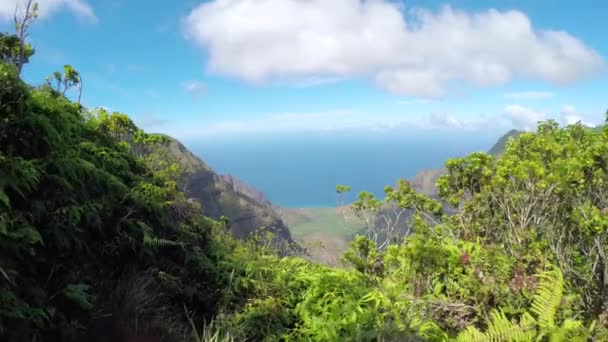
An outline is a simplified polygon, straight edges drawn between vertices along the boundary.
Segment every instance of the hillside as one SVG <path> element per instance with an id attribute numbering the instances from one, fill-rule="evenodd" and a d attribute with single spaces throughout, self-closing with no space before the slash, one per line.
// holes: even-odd
<path id="1" fill-rule="evenodd" d="M 505 149 L 506 145 L 508 141 L 511 137 L 517 138 L 522 132 L 514 129 L 508 132 L 500 138 L 499 139 L 489 151 L 488 153 L 495 155 L 498 155 L 502 153 Z"/>
<path id="2" fill-rule="evenodd" d="M 170 143 L 166 146 L 168 158 L 174 160 L 185 170 L 181 183 L 181 188 L 189 199 L 194 199 L 200 203 L 204 214 L 218 220 L 223 215 L 230 219 L 232 232 L 238 237 L 244 237 L 261 227 L 267 227 L 285 241 L 292 242 L 292 238 L 289 229 L 270 203 L 261 192 L 230 175 L 218 175 L 203 161 L 197 157 L 176 139 L 170 137 Z"/>
<path id="3" fill-rule="evenodd" d="M 446 172 L 445 166 L 440 168 L 428 169 L 419 172 L 411 181 L 412 185 L 416 190 L 432 197 L 438 198 L 436 184 L 437 180 Z M 501 154 L 505 150 L 506 144 L 511 137 L 517 138 L 522 132 L 514 129 L 511 130 L 501 137 L 497 141 L 488 152 L 489 153 L 495 155 Z"/>
<path id="4" fill-rule="evenodd" d="M 127 114 L 102 108 L 87 108 L 86 102 L 130 107 L 127 101 L 104 99 L 102 88 L 84 88 L 81 74 L 69 64 L 50 73 L 43 84 L 26 84 L 21 75 L 35 51 L 28 37 L 32 20 L 49 15 L 61 1 L 46 1 L 39 9 L 36 0 L 24 0 L 12 17 L 16 34 L 0 33 L 0 342 L 269 342 L 290 341 L 356 342 L 608 341 L 608 111 L 603 127 L 590 128 L 580 123 L 562 126 L 555 120 L 539 121 L 535 132 L 508 132 L 488 153 L 478 152 L 444 161 L 445 168 L 425 171 L 413 181 L 388 179 L 382 199 L 363 189 L 352 203 L 349 185 L 335 186 L 338 204 L 336 208 L 281 209 L 273 205 L 260 191 L 231 175 L 219 175 L 175 138 L 145 132 Z M 472 31 L 497 31 L 484 38 L 509 51 L 533 54 L 504 56 L 477 43 L 473 52 L 491 65 L 503 66 L 504 58 L 535 61 L 545 71 L 563 71 L 561 66 L 576 66 L 575 60 L 559 62 L 564 56 L 585 57 L 584 49 L 568 44 L 579 41 L 559 30 L 560 46 L 549 46 L 557 31 L 539 30 L 524 19 L 523 26 L 510 24 L 497 9 L 468 16 L 466 11 L 448 9 L 437 17 L 423 9 L 422 18 L 433 25 L 399 31 L 406 24 L 388 1 L 351 1 L 364 7 L 321 6 L 322 1 L 310 1 L 293 13 L 268 1 L 256 10 L 258 1 L 209 1 L 199 5 L 185 21 L 202 14 L 203 21 L 216 24 L 210 29 L 197 24 L 207 36 L 227 32 L 228 39 L 211 42 L 246 58 L 240 61 L 210 50 L 210 58 L 236 63 L 245 70 L 262 71 L 248 45 L 263 49 L 262 57 L 289 75 L 280 59 L 287 58 L 302 71 L 302 62 L 283 52 L 308 50 L 262 44 L 280 31 L 268 30 L 267 13 L 278 14 L 289 24 L 301 13 L 308 20 L 295 22 L 302 32 L 331 34 L 333 44 L 364 36 L 375 42 L 387 28 L 426 46 L 440 34 L 416 39 L 419 32 L 458 33 L 464 19 L 474 18 Z M 65 52 L 81 62 L 77 52 L 84 51 L 87 78 L 100 61 L 89 54 L 100 49 L 112 53 L 120 42 L 138 63 L 148 50 L 143 46 L 115 41 L 125 29 L 145 38 L 144 32 L 105 19 L 117 11 L 101 11 L 97 2 L 94 9 L 104 24 L 92 28 L 107 31 L 110 43 L 99 34 L 90 46 L 72 36 L 75 25 L 45 26 L 73 48 Z M 176 117 L 185 111 L 179 98 L 167 90 L 174 82 L 150 71 L 133 78 L 146 86 L 164 84 L 161 100 Z M 160 55 L 158 67 L 180 77 L 180 46 L 167 43 L 155 32 L 152 53 L 162 47 L 171 52 L 171 66 Z M 445 82 L 458 81 L 459 64 L 433 59 L 424 64 L 437 68 Z M 245 87 L 226 87 L 223 114 L 235 103 L 255 115 L 254 106 L 234 95 Z M 134 6 L 135 12 L 155 23 L 172 8 L 155 7 L 156 17 L 146 7 Z M 275 163 L 270 171 L 261 173 L 274 184 L 290 163 Z M 255 94 L 260 103 L 291 96 L 272 86 L 268 98 Z M 264 163 L 258 152 L 237 156 L 247 166 Z M 321 170 L 305 175 L 332 183 L 338 177 Z M 306 241 L 313 254 L 302 253 L 286 226 L 294 227 L 294 238 Z M 313 91 L 315 101 L 325 105 L 336 94 Z M 354 27 L 333 12 L 363 17 Z M 123 77 L 112 79 L 139 95 L 138 87 Z M 381 178 L 381 165 L 359 157 L 375 171 L 368 176 Z M 89 10 L 87 0 L 66 1 L 73 9 Z M 519 32 L 504 37 L 487 21 Z M 208 9 L 226 14 L 230 25 L 221 25 Z M 228 135 L 239 149 L 250 148 L 238 134 Z M 435 150 L 422 141 L 412 146 L 427 154 Z M 529 116 L 523 107 L 512 106 L 509 115 Z M 516 40 L 542 43 L 518 50 Z M 145 27 L 131 15 L 123 15 L 125 23 Z M 247 36 L 241 35 L 237 24 L 248 20 Z M 510 11 L 505 17 L 522 22 L 524 15 Z M 454 61 L 464 46 L 456 46 L 447 57 Z M 571 122 L 575 109 L 569 105 L 563 112 Z M 407 63 L 400 63 L 394 72 L 409 71 Z M 362 44 L 361 52 L 383 50 Z M 529 69 L 506 68 L 516 76 Z M 310 50 L 313 61 L 327 57 Z M 303 191 L 285 189 L 289 194 L 303 196 Z M 300 152 L 286 147 L 285 151 L 300 158 Z M 380 156 L 393 164 L 394 153 Z M 196 122 L 180 116 L 180 121 L 193 126 Z M 39 78 L 37 67 L 27 77 Z M 67 47 L 51 40 L 44 45 Z M 537 99 L 538 91 L 522 96 Z M 557 57 L 552 65 L 543 56 Z M 315 32 L 307 21 L 324 30 Z M 234 158 L 224 149 L 222 158 Z M 277 52 L 285 57 L 267 59 Z M 560 90 L 560 101 L 569 97 Z"/>
<path id="5" fill-rule="evenodd" d="M 348 250 L 349 243 L 356 234 L 361 232 L 364 227 L 364 223 L 356 217 L 349 206 L 339 208 L 331 207 L 309 208 L 277 208 L 277 211 L 289 227 L 291 233 L 294 239 L 301 247 L 305 248 L 310 259 L 327 265 L 336 266 L 342 266 L 343 264 L 340 260 L 341 256 Z"/>
<path id="6" fill-rule="evenodd" d="M 125 114 L 87 111 L 49 86 L 32 88 L 22 83 L 14 66 L 0 63 L 0 97 L 7 105 L 0 108 L 0 222 L 0 340 L 17 342 L 36 341 L 286 341 L 472 341 L 505 340 L 518 340 L 608 341 L 605 304 L 608 226 L 604 200 L 608 174 L 606 131 L 598 132 L 575 126 L 561 128 L 553 122 L 542 123 L 537 133 L 520 138 L 496 159 L 477 153 L 450 161 L 456 168 L 443 182 L 442 201 L 462 202 L 466 210 L 446 213 L 439 201 L 414 191 L 406 181 L 386 191 L 397 207 L 412 213 L 412 234 L 381 247 L 367 237 L 356 237 L 344 255 L 345 268 L 329 267 L 291 256 L 285 258 L 263 240 L 247 241 L 234 239 L 227 231 L 226 222 L 203 217 L 200 212 L 233 214 L 237 225 L 244 214 L 275 220 L 259 192 L 229 176 L 219 176 L 177 141 L 143 133 Z M 320 235 L 311 228 L 312 235 L 333 248 L 344 248 L 343 243 Z M 293 218 L 298 225 L 306 222 L 306 213 Z M 339 261 L 327 254 L 328 263 Z"/>

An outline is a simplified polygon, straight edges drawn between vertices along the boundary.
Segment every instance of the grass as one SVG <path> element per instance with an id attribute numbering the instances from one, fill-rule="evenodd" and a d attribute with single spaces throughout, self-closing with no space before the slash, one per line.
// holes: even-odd
<path id="1" fill-rule="evenodd" d="M 286 209 L 282 214 L 283 218 L 289 227 L 292 235 L 296 239 L 301 238 L 313 234 L 323 234 L 348 240 L 352 238 L 356 232 L 360 231 L 364 227 L 362 222 L 348 209 L 341 209 L 333 207 L 326 207 L 322 208 L 310 208 Z"/>
<path id="2" fill-rule="evenodd" d="M 296 208 L 280 209 L 281 215 L 285 223 L 289 226 L 292 237 L 302 246 L 307 249 L 312 260 L 331 266 L 341 266 L 340 258 L 347 249 L 355 234 L 364 228 L 363 222 L 356 217 L 348 207 L 339 208 L 333 207 L 323 207 L 321 208 Z"/>

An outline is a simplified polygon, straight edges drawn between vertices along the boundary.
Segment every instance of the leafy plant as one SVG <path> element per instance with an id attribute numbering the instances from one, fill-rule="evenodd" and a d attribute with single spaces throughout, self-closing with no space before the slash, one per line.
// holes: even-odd
<path id="1" fill-rule="evenodd" d="M 557 313 L 563 297 L 564 281 L 562 273 L 559 269 L 554 268 L 545 271 L 538 275 L 539 281 L 529 313 L 525 311 L 520 317 L 518 323 L 512 322 L 501 309 L 493 310 L 486 332 L 482 332 L 471 326 L 458 335 L 458 341 L 529 341 L 540 340 L 546 337 L 551 341 L 587 341 L 589 337 L 589 332 L 579 320 L 565 319 L 560 326 L 556 325 Z"/>

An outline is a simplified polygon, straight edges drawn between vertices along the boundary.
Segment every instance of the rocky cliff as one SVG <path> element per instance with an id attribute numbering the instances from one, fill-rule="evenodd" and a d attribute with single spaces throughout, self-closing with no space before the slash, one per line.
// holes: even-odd
<path id="1" fill-rule="evenodd" d="M 168 158 L 175 161 L 184 168 L 184 175 L 181 184 L 182 189 L 188 198 L 193 199 L 200 203 L 204 214 L 217 219 L 224 215 L 231 220 L 231 228 L 235 236 L 244 237 L 261 227 L 265 227 L 271 230 L 281 239 L 287 242 L 293 241 L 289 230 L 271 204 L 260 191 L 230 175 L 218 175 L 204 162 L 190 151 L 181 143 L 173 138 L 169 137 L 170 141 L 166 148 Z"/>

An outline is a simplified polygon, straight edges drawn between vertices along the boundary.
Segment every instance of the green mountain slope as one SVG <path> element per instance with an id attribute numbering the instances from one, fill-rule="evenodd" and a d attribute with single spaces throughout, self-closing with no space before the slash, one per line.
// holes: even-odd
<path id="1" fill-rule="evenodd" d="M 276 212 L 271 203 L 256 189 L 230 175 L 218 175 L 203 161 L 196 156 L 177 140 L 169 137 L 170 141 L 166 148 L 168 156 L 171 160 L 175 160 L 185 171 L 181 184 L 181 189 L 190 200 L 196 200 L 201 206 L 204 214 L 218 220 L 223 215 L 230 219 L 232 232 L 238 237 L 244 237 L 261 227 L 265 227 L 269 229 L 282 239 L 288 242 L 292 242 L 291 235 L 287 226 Z"/>
<path id="2" fill-rule="evenodd" d="M 497 155 L 502 153 L 506 147 L 506 145 L 510 137 L 511 137 L 517 138 L 522 132 L 514 129 L 512 130 L 511 130 L 501 137 L 489 151 L 490 154 Z"/>

